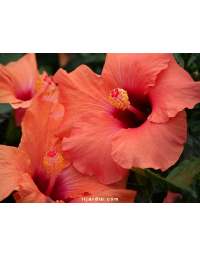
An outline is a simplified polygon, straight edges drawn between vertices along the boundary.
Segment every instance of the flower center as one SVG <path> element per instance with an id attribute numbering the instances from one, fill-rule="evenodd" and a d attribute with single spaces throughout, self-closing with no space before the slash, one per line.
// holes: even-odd
<path id="1" fill-rule="evenodd" d="M 129 100 L 127 91 L 124 90 L 120 88 L 115 88 L 117 89 L 112 90 L 109 97 L 110 103 L 117 108 L 123 110 L 127 109 L 133 113 L 143 122 L 147 119 L 147 115 L 139 110 L 132 106 L 131 105 Z"/>
<path id="2" fill-rule="evenodd" d="M 37 92 L 42 88 L 46 89 L 45 90 L 45 95 L 50 96 L 48 95 L 52 95 L 55 92 L 57 88 L 56 84 L 53 80 L 53 76 L 49 76 L 45 75 L 44 78 L 40 78 L 37 83 Z"/>
<path id="3" fill-rule="evenodd" d="M 44 158 L 43 162 L 48 174 L 49 174 L 50 178 L 50 180 L 49 184 L 45 193 L 46 196 L 50 196 L 51 193 L 55 184 L 56 178 L 57 176 L 61 174 L 62 170 L 63 160 L 64 162 L 62 155 L 61 155 L 55 151 L 48 151 L 48 152 Z"/>

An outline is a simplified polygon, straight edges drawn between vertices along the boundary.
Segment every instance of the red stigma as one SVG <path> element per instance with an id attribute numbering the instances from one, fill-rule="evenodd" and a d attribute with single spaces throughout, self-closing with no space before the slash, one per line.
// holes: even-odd
<path id="1" fill-rule="evenodd" d="M 56 152 L 54 151 L 48 151 L 47 156 L 48 156 L 52 157 L 56 155 Z"/>
<path id="2" fill-rule="evenodd" d="M 51 85 L 51 82 L 49 80 L 48 84 Z"/>
<path id="3" fill-rule="evenodd" d="M 50 77 L 53 81 L 53 76 L 52 75 Z"/>
<path id="4" fill-rule="evenodd" d="M 111 96 L 113 97 L 117 97 L 119 94 L 119 90 L 117 89 L 113 89 L 115 90 L 111 91 Z"/>

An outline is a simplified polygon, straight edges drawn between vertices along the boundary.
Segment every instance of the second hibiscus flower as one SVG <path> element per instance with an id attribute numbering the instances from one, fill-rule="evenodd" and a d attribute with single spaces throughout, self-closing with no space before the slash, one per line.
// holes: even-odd
<path id="1" fill-rule="evenodd" d="M 107 54 L 105 64 L 101 76 L 96 75 L 86 66 L 82 65 L 69 74 L 60 68 L 54 77 L 54 81 L 59 84 L 60 90 L 59 102 L 65 106 L 65 116 L 59 132 L 60 136 L 64 137 L 63 144 L 63 149 L 67 157 L 72 160 L 75 167 L 79 172 L 90 175 L 96 175 L 101 183 L 108 184 L 118 181 L 128 173 L 128 169 L 132 167 L 150 168 L 166 170 L 178 160 L 183 150 L 183 145 L 187 138 L 187 129 L 185 108 L 193 108 L 196 103 L 200 102 L 200 82 L 194 82 L 188 73 L 177 64 L 172 54 Z"/>

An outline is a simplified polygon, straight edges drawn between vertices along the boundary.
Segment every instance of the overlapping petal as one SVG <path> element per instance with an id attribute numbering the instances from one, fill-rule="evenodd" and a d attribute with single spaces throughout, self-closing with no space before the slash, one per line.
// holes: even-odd
<path id="1" fill-rule="evenodd" d="M 80 172 L 91 176 L 94 175 L 98 176 L 99 181 L 105 184 L 116 182 L 123 178 L 127 174 L 127 170 L 124 169 L 114 162 L 111 156 L 111 140 L 114 134 L 124 127 L 123 123 L 122 123 L 113 117 L 102 111 L 97 112 L 91 111 L 84 114 L 74 123 L 70 137 L 71 138 L 63 138 L 63 150 L 68 158 L 72 160 L 74 167 Z"/>
<path id="2" fill-rule="evenodd" d="M 38 188 L 33 181 L 30 175 L 26 173 L 22 175 L 21 180 L 18 184 L 19 184 L 18 192 L 14 192 L 13 196 L 16 201 L 16 203 L 44 203 L 46 199 L 46 196 L 40 192 Z"/>
<path id="3" fill-rule="evenodd" d="M 105 87 L 105 84 L 99 76 L 94 73 L 85 65 L 81 65 L 75 70 L 69 74 L 65 71 L 61 69 L 58 70 L 54 76 L 54 81 L 59 84 L 60 95 L 59 96 L 59 101 L 65 108 L 65 112 L 63 122 L 58 134 L 60 136 L 67 137 L 70 133 L 70 131 L 74 121 L 78 119 L 82 114 L 88 111 L 94 110 L 95 111 L 104 111 L 109 113 L 113 108 L 109 101 L 109 96 L 110 92 L 114 89 L 113 85 L 107 84 Z"/>
<path id="4" fill-rule="evenodd" d="M 174 117 L 177 113 L 187 107 L 191 109 L 195 107 L 193 106 L 199 102 L 200 102 L 200 82 L 194 82 L 190 75 L 183 69 L 177 64 L 174 58 L 172 58 L 169 63 L 168 68 L 160 72 L 157 78 L 156 82 L 156 86 L 152 87 L 149 92 L 148 95 L 152 108 L 152 112 L 149 116 L 147 120 L 160 123 L 167 122 L 170 117 Z"/>
<path id="5" fill-rule="evenodd" d="M 14 147 L 11 147 L 0 145 L 0 201 L 4 199 L 8 196 L 16 189 L 18 188 L 20 180 L 21 180 L 22 174 L 26 173 L 31 174 L 30 163 L 30 161 L 26 153 L 19 149 Z"/>
<path id="6" fill-rule="evenodd" d="M 160 72 L 168 67 L 169 62 L 173 55 L 168 53 L 161 54 L 163 53 L 158 54 L 150 53 L 149 54 L 143 53 L 122 53 L 118 54 L 114 53 L 112 54 L 107 54 L 105 64 L 103 68 L 102 77 L 108 84 L 112 84 L 114 88 L 120 88 L 124 89 L 134 96 L 132 100 L 134 101 L 134 106 L 137 107 L 141 102 L 145 101 L 145 97 L 150 88 L 155 85 L 155 81 L 157 76 Z"/>
<path id="7" fill-rule="evenodd" d="M 174 117 L 164 124 L 154 123 L 147 120 L 147 121 L 137 128 L 122 129 L 115 134 L 112 139 L 112 156 L 114 160 L 121 166 L 125 168 L 130 168 L 133 166 L 143 168 L 149 168 L 160 169 L 164 171 L 174 164 L 178 160 L 183 150 L 183 144 L 185 143 L 187 136 L 187 132 L 186 113 L 184 109 Z"/>

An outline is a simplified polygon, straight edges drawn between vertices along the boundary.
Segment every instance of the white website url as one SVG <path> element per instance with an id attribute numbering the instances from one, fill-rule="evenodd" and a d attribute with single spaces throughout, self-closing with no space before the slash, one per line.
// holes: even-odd
<path id="1" fill-rule="evenodd" d="M 105 202 L 103 201 L 112 202 L 117 202 L 118 200 L 118 198 L 108 198 L 94 197 L 82 197 L 82 201 L 87 202 L 95 201 L 96 202 Z"/>

